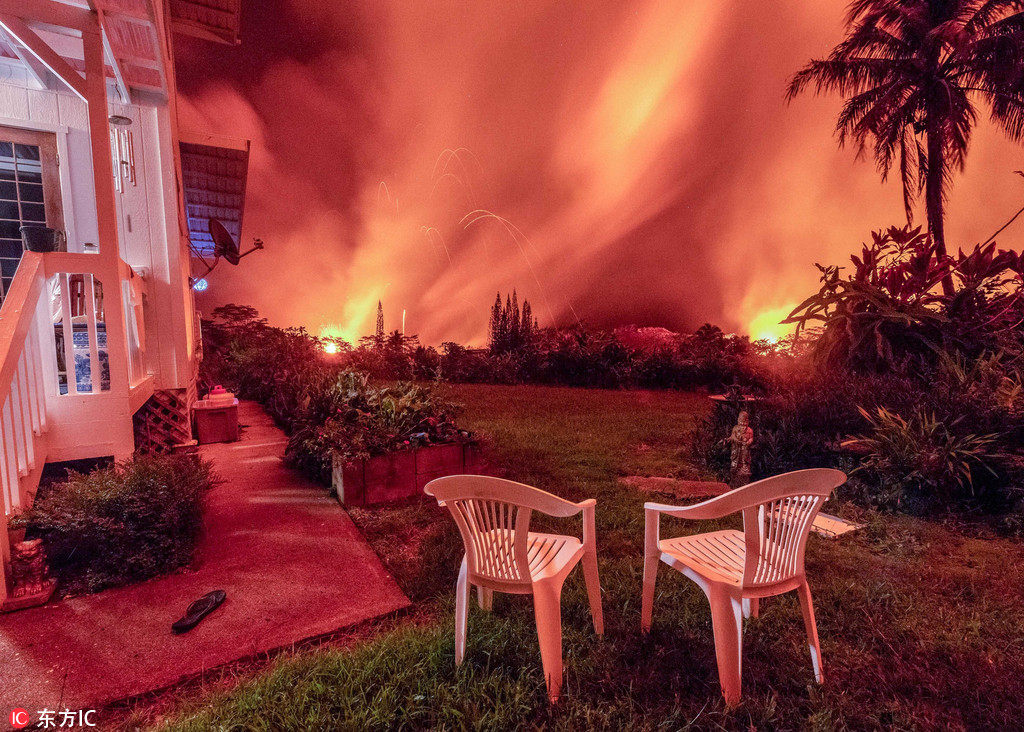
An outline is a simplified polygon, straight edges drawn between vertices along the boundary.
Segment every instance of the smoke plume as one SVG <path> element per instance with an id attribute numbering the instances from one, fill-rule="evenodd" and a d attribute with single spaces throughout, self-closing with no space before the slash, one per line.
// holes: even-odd
<path id="1" fill-rule="evenodd" d="M 225 302 L 251 303 L 275 323 L 353 339 L 373 329 L 377 300 L 384 302 L 388 329 L 398 328 L 405 311 L 408 330 L 427 342 L 482 342 L 495 292 L 516 290 L 531 301 L 542 325 L 582 321 L 601 326 L 632 323 L 686 330 L 708 321 L 757 336 L 768 334 L 776 321 L 817 286 L 816 262 L 841 263 L 875 229 L 904 221 L 898 181 L 881 185 L 872 160 L 857 161 L 854 150 L 838 150 L 832 131 L 841 100 L 806 96 L 784 104 L 787 78 L 811 58 L 822 56 L 842 37 L 845 2 L 702 0 L 554 2 L 411 2 L 395 0 L 340 4 L 282 0 L 248 25 L 240 48 L 213 48 L 193 41 L 178 49 L 182 126 L 252 139 L 244 239 L 258 234 L 268 246 L 236 267 L 219 266 L 199 303 L 204 310 Z M 957 177 L 949 209 L 948 242 L 967 246 L 985 238 L 1020 206 L 1022 154 L 983 121 L 979 124 L 965 173 Z M 1000 243 L 1015 249 L 1024 231 L 1010 229 Z"/>

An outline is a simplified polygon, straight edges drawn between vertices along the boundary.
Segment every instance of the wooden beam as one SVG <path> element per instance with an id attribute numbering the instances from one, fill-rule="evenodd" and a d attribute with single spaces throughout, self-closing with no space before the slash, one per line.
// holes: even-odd
<path id="1" fill-rule="evenodd" d="M 86 83 L 81 74 L 74 69 L 33 31 L 29 28 L 21 18 L 7 13 L 0 13 L 0 26 L 10 35 L 14 37 L 30 52 L 52 73 L 70 87 L 78 96 L 87 102 Z"/>
<path id="2" fill-rule="evenodd" d="M 115 56 L 106 26 L 106 17 L 103 10 L 99 10 L 98 13 L 104 52 L 114 74 L 117 91 L 122 104 L 130 104 L 131 100 L 127 85 L 126 85 L 120 60 Z"/>
<path id="3" fill-rule="evenodd" d="M 50 88 L 50 73 L 34 56 L 21 46 L 15 38 L 9 35 L 4 31 L 0 29 L 0 37 L 8 43 L 14 52 L 26 67 L 28 72 L 40 89 L 46 89 Z"/>
<path id="4" fill-rule="evenodd" d="M 129 387 L 125 312 L 123 306 L 123 290 L 121 281 L 116 196 L 111 168 L 110 128 L 108 118 L 107 93 L 103 46 L 98 18 L 94 17 L 94 26 L 82 33 L 86 72 L 85 83 L 87 94 L 88 115 L 93 178 L 100 249 L 99 254 L 94 256 L 98 261 L 91 269 L 104 285 L 104 304 L 110 378 L 110 393 L 119 409 L 108 419 L 115 434 L 115 457 L 129 455 L 134 448 L 131 414 L 128 410 Z"/>
<path id="5" fill-rule="evenodd" d="M 161 92 L 169 97 L 171 96 L 171 89 L 168 80 L 167 65 L 172 57 L 169 49 L 165 49 L 163 42 L 164 36 L 158 32 L 159 23 L 155 21 L 150 25 L 149 30 L 159 63 L 158 69 L 160 77 Z"/>
<path id="6" fill-rule="evenodd" d="M 89 27 L 93 19 L 93 13 L 88 9 L 49 0 L 0 0 L 0 14 L 9 15 L 27 19 L 33 22 L 37 22 L 81 31 Z"/>

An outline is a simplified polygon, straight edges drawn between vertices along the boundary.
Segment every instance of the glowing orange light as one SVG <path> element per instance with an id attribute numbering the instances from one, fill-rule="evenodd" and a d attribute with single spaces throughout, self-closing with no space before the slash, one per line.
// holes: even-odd
<path id="1" fill-rule="evenodd" d="M 747 329 L 752 340 L 765 340 L 771 343 L 775 343 L 794 332 L 794 326 L 790 324 L 783 325 L 781 321 L 787 318 L 795 306 L 794 304 L 762 311 L 751 320 Z"/>
<path id="2" fill-rule="evenodd" d="M 323 345 L 323 349 L 325 353 L 330 354 L 334 354 L 338 353 L 338 345 L 333 342 L 328 342 Z"/>

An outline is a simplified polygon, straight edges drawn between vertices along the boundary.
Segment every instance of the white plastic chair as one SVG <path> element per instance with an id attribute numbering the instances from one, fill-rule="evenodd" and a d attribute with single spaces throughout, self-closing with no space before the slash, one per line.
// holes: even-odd
<path id="1" fill-rule="evenodd" d="M 738 704 L 741 695 L 742 617 L 757 616 L 759 598 L 797 590 L 808 637 L 816 682 L 823 682 L 822 662 L 811 595 L 805 576 L 804 559 L 806 543 L 814 518 L 832 491 L 848 479 L 840 470 L 810 469 L 779 475 L 755 482 L 692 506 L 676 507 L 654 503 L 645 503 L 645 557 L 641 623 L 642 632 L 648 632 L 651 626 L 656 574 L 661 561 L 693 580 L 706 594 L 710 602 L 720 684 L 727 704 Z M 660 514 L 699 520 L 720 518 L 742 510 L 744 531 L 726 530 L 669 539 L 660 539 Z"/>
<path id="2" fill-rule="evenodd" d="M 461 665 L 465 652 L 469 598 L 472 584 L 477 587 L 480 608 L 491 610 L 493 591 L 517 594 L 532 594 L 543 669 L 550 700 L 555 703 L 559 698 L 562 681 L 561 612 L 560 601 L 562 585 L 570 572 L 581 560 L 595 629 L 599 636 L 603 636 L 603 620 L 597 562 L 595 530 L 595 499 L 574 503 L 528 485 L 486 476 L 461 475 L 438 478 L 427 484 L 423 490 L 449 509 L 457 524 L 466 550 L 462 561 L 456 588 L 456 663 Z M 583 512 L 583 537 L 535 533 L 528 531 L 533 510 L 557 517 L 568 517 Z"/>

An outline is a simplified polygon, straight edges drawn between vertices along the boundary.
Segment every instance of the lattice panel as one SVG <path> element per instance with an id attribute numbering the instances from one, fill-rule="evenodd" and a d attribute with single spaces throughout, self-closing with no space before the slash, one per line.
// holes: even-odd
<path id="1" fill-rule="evenodd" d="M 141 454 L 168 453 L 191 441 L 190 404 L 188 389 L 156 391 L 136 413 L 133 418 L 136 452 Z"/>

